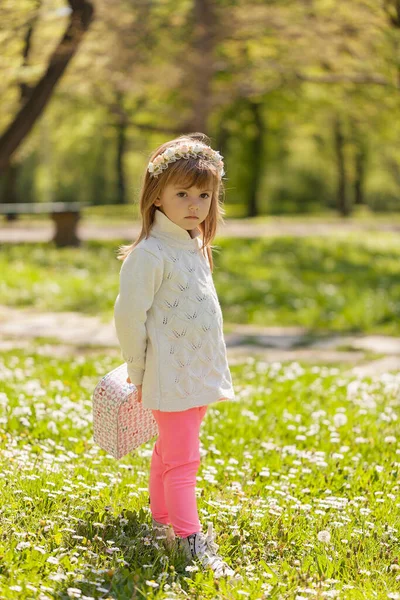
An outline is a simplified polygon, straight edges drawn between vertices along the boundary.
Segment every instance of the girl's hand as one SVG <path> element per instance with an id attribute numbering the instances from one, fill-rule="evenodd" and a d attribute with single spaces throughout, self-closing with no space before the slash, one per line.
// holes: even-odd
<path id="1" fill-rule="evenodd" d="M 136 387 L 138 392 L 137 397 L 137 402 L 140 403 L 142 402 L 142 385 L 137 385 L 139 386 L 134 386 Z M 127 380 L 128 383 L 132 383 L 130 377 L 128 377 Z"/>

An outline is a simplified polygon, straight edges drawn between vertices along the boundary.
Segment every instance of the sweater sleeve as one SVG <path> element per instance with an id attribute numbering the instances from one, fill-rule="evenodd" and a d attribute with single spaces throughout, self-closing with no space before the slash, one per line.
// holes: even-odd
<path id="1" fill-rule="evenodd" d="M 147 335 L 146 326 L 147 312 L 152 306 L 154 297 L 161 285 L 163 277 L 163 266 L 160 258 L 143 248 L 134 248 L 123 263 L 120 272 L 120 290 L 114 305 L 114 323 L 123 358 L 127 364 L 128 375 L 134 385 L 141 385 L 144 377 L 146 351 L 147 347 Z"/>

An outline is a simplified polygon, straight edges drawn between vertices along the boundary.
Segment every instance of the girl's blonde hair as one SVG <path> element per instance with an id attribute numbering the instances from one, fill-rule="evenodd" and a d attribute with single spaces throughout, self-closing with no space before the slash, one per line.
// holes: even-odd
<path id="1" fill-rule="evenodd" d="M 211 269 L 213 272 L 212 242 L 215 237 L 218 223 L 223 223 L 223 216 L 225 212 L 223 204 L 224 187 L 216 166 L 207 159 L 201 157 L 182 159 L 172 163 L 156 178 L 152 177 L 146 168 L 140 194 L 139 207 L 142 220 L 142 229 L 138 238 L 130 245 L 119 246 L 117 259 L 124 261 L 137 244 L 144 238 L 148 238 L 155 218 L 156 207 L 154 202 L 162 193 L 167 184 L 173 183 L 187 187 L 195 186 L 201 188 L 209 188 L 213 190 L 209 213 L 204 221 L 198 226 L 201 231 L 203 243 L 201 250 L 207 254 Z M 210 140 L 205 134 L 196 132 L 182 135 L 159 146 L 152 154 L 149 160 L 152 161 L 169 147 L 179 143 L 198 141 L 205 144 L 210 145 Z"/>

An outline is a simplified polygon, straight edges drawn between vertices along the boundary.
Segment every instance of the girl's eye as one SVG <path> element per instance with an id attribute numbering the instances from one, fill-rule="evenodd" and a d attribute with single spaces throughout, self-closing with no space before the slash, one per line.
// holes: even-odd
<path id="1" fill-rule="evenodd" d="M 209 194 L 205 192 L 206 193 L 202 193 L 201 196 L 205 196 L 209 197 Z M 186 194 L 186 192 L 178 192 L 177 195 L 179 196 L 181 194 Z"/>

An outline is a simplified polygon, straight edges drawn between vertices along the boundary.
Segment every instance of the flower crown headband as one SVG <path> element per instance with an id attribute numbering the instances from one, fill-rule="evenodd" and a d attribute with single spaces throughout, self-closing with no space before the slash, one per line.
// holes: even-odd
<path id="1" fill-rule="evenodd" d="M 194 143 L 185 143 L 187 142 L 177 144 L 168 148 L 162 153 L 157 156 L 152 162 L 149 162 L 147 169 L 151 176 L 156 178 L 161 174 L 163 170 L 167 169 L 169 164 L 174 162 L 183 158 L 187 159 L 192 158 L 203 157 L 209 160 L 217 166 L 220 177 L 221 177 L 225 174 L 224 169 L 223 157 L 216 151 L 204 144 L 196 142 Z"/>

